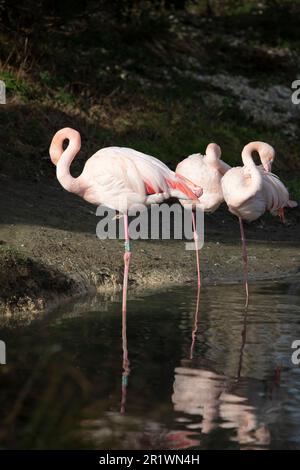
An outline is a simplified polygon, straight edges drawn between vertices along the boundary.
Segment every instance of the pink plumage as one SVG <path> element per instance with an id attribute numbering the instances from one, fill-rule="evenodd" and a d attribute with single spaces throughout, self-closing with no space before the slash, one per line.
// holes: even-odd
<path id="1" fill-rule="evenodd" d="M 200 188 L 194 188 L 195 192 L 180 178 L 164 164 L 155 158 L 132 149 L 120 147 L 110 147 L 101 149 L 88 159 L 81 174 L 76 179 L 71 175 L 70 170 L 71 163 L 81 148 L 81 140 L 80 135 L 75 129 L 65 128 L 57 132 L 53 137 L 49 151 L 52 162 L 56 165 L 57 178 L 61 185 L 68 191 L 76 194 L 91 203 L 97 205 L 101 204 L 116 210 L 124 214 L 124 236 L 125 240 L 123 292 L 123 318 L 126 314 L 128 275 L 131 256 L 129 227 L 128 220 L 128 212 L 134 205 L 160 203 L 172 196 L 190 201 L 190 208 L 199 203 L 198 198 L 201 192 Z M 66 139 L 70 142 L 64 151 L 63 144 Z"/>
<path id="2" fill-rule="evenodd" d="M 50 148 L 51 161 L 57 166 L 57 179 L 66 190 L 77 194 L 90 203 L 97 205 L 101 204 L 124 213 L 128 211 L 133 205 L 159 203 L 171 197 L 180 198 L 197 201 L 197 197 L 190 188 L 169 169 L 166 165 L 156 158 L 129 148 L 117 147 L 110 147 L 101 149 L 88 159 L 80 176 L 74 179 L 70 173 L 70 167 L 74 158 L 79 151 L 81 146 L 80 134 L 73 129 L 66 128 L 57 132 L 53 138 Z M 62 145 L 65 139 L 69 139 L 69 144 L 64 151 Z"/>
<path id="3" fill-rule="evenodd" d="M 175 172 L 178 177 L 182 178 L 185 183 L 192 188 L 199 187 L 203 190 L 199 194 L 199 204 L 196 206 L 206 212 L 214 212 L 224 200 L 221 185 L 221 178 L 231 167 L 221 160 L 221 149 L 217 144 L 211 143 L 207 146 L 205 155 L 197 154 L 190 155 L 178 164 Z M 198 287 L 201 283 L 200 274 L 200 265 L 196 232 L 195 214 L 193 212 L 193 222 L 196 251 L 196 255 L 198 279 Z M 184 206 L 190 202 L 186 200 L 179 200 Z"/>
<path id="4" fill-rule="evenodd" d="M 216 144 L 211 143 L 207 146 L 206 153 L 204 156 L 200 154 L 193 154 L 186 158 L 177 165 L 176 171 L 176 175 L 184 178 L 187 184 L 192 183 L 201 187 L 203 192 L 199 201 L 199 206 L 206 212 L 214 212 L 224 200 L 221 184 L 221 179 L 223 176 L 231 167 L 221 160 L 221 148 Z M 185 205 L 186 201 L 180 201 Z"/>
<path id="5" fill-rule="evenodd" d="M 243 220 L 250 221 L 256 220 L 267 211 L 279 215 L 283 219 L 283 212 L 285 207 L 293 207 L 297 206 L 297 202 L 289 200 L 289 194 L 287 189 L 276 175 L 271 173 L 272 164 L 275 157 L 275 151 L 269 144 L 257 141 L 247 144 L 242 151 L 242 159 L 244 166 L 230 169 L 223 177 L 221 182 L 224 198 L 230 211 L 239 218 L 241 237 L 243 249 L 244 275 L 246 295 L 246 305 L 247 307 L 249 298 L 248 275 L 248 260 L 245 234 L 244 233 Z M 258 166 L 253 162 L 252 153 L 258 151 L 262 165 Z"/>
<path id="6" fill-rule="evenodd" d="M 224 198 L 231 212 L 238 217 L 247 221 L 251 221 L 255 220 L 268 211 L 274 214 L 278 214 L 280 210 L 286 207 L 295 207 L 298 203 L 289 199 L 289 194 L 287 189 L 277 176 L 268 171 L 270 169 L 275 157 L 275 150 L 269 145 L 262 142 L 252 142 L 245 146 L 242 153 L 243 167 L 236 167 L 229 170 L 223 177 L 221 182 Z M 256 166 L 252 158 L 252 153 L 254 150 L 258 151 L 261 159 L 262 165 Z"/>

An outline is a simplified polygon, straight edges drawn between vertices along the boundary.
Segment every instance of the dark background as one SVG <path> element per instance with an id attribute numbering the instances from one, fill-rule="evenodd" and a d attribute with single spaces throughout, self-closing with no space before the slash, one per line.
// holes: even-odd
<path id="1" fill-rule="evenodd" d="M 292 197 L 299 197 L 299 180 L 294 170 L 299 169 L 299 107 L 291 103 L 291 84 L 300 73 L 299 57 L 300 41 L 300 1 L 263 0 L 259 2 L 230 0 L 220 1 L 183 0 L 149 1 L 137 0 L 57 2 L 46 0 L 9 1 L 0 0 L 0 79 L 5 81 L 7 89 L 7 106 L 0 106 L 0 172 L 15 178 L 34 180 L 54 175 L 48 161 L 48 147 L 52 136 L 58 128 L 70 125 L 81 131 L 83 139 L 83 160 L 99 148 L 111 145 L 129 146 L 156 156 L 173 166 L 187 154 L 204 151 L 208 142 L 215 141 L 222 146 L 224 159 L 232 164 L 239 164 L 241 148 L 250 140 L 264 140 L 275 146 L 278 156 L 275 168 L 291 189 Z M 77 159 L 75 170 L 82 167 L 82 160 Z"/>

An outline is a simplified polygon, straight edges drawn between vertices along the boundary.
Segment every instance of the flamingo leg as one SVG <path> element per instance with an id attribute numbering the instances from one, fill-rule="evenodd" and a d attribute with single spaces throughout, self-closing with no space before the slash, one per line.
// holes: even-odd
<path id="1" fill-rule="evenodd" d="M 125 240 L 124 245 L 125 249 L 124 256 L 124 271 L 123 288 L 122 309 L 123 312 L 126 312 L 127 300 L 128 278 L 130 262 L 131 257 L 130 242 L 129 236 L 128 221 L 128 213 L 124 214 L 124 224 Z"/>
<path id="2" fill-rule="evenodd" d="M 193 208 L 192 213 L 192 217 L 193 233 L 195 244 L 196 253 L 197 273 L 197 283 L 199 289 L 201 285 L 200 263 L 198 246 L 198 236 L 196 228 L 196 220 L 195 211 Z"/>
<path id="3" fill-rule="evenodd" d="M 242 254 L 244 266 L 244 280 L 246 296 L 246 300 L 245 307 L 247 307 L 249 302 L 249 295 L 248 274 L 248 264 L 247 247 L 243 223 L 242 219 L 239 216 L 240 231 L 241 235 L 242 247 Z"/>

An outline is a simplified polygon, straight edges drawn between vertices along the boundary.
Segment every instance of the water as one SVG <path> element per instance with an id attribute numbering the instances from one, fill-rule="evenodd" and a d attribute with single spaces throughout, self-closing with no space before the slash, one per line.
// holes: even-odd
<path id="1" fill-rule="evenodd" d="M 199 301 L 199 310 L 195 321 L 197 294 L 194 286 L 186 286 L 142 296 L 129 295 L 127 319 L 127 352 L 125 341 L 122 348 L 122 320 L 120 298 L 99 296 L 64 305 L 50 314 L 35 318 L 21 317 L 0 320 L 0 338 L 7 344 L 7 366 L 0 366 L 0 448 L 50 449 L 55 448 L 137 449 L 239 449 L 300 448 L 300 366 L 293 365 L 291 343 L 300 337 L 300 282 L 288 283 L 259 283 L 251 287 L 251 304 L 245 313 L 242 286 L 229 285 L 202 288 Z"/>

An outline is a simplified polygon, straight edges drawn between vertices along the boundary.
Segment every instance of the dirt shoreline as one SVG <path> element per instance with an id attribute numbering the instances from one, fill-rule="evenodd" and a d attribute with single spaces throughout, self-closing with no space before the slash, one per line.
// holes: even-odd
<path id="1" fill-rule="evenodd" d="M 0 313 L 7 315 L 20 312 L 33 314 L 45 309 L 50 309 L 72 298 L 88 293 L 113 292 L 121 289 L 123 272 L 123 242 L 116 240 L 101 241 L 91 235 L 56 230 L 51 228 L 23 226 L 21 231 L 14 232 L 14 245 L 9 245 L 6 240 L 12 240 L 13 226 L 3 226 L 1 230 L 1 255 L 2 275 L 1 283 L 4 287 L 0 300 Z M 129 285 L 131 290 L 162 288 L 187 283 L 196 283 L 195 252 L 184 250 L 184 243 L 179 241 L 162 242 L 139 241 L 134 243 Z M 249 281 L 288 278 L 299 275 L 300 259 L 299 245 L 288 243 L 250 241 L 249 246 Z M 242 282 L 243 272 L 240 246 L 237 239 L 237 243 L 206 242 L 201 252 L 201 265 L 203 285 L 233 282 Z M 29 248 L 32 239 L 36 240 L 33 249 Z"/>
<path id="2" fill-rule="evenodd" d="M 0 314 L 11 315 L 18 312 L 34 314 L 77 296 L 94 292 L 113 292 L 121 289 L 123 277 L 123 242 L 119 240 L 99 240 L 96 236 L 96 225 L 99 220 L 95 215 L 95 208 L 73 195 L 66 192 L 56 184 L 50 185 L 43 182 L 25 183 L 0 177 L 0 218 L 3 222 L 0 226 Z M 249 242 L 249 280 L 275 279 L 294 276 L 300 273 L 300 210 L 296 209 L 287 212 L 285 226 L 277 218 L 267 215 L 254 223 L 245 226 L 246 236 Z M 195 251 L 187 251 L 183 241 L 138 240 L 132 242 L 133 253 L 130 274 L 129 286 L 130 290 L 167 287 L 187 283 L 196 283 Z M 238 223 L 223 204 L 214 214 L 205 216 L 205 243 L 200 255 L 203 285 L 215 283 L 240 282 L 243 278 L 240 237 Z"/>

